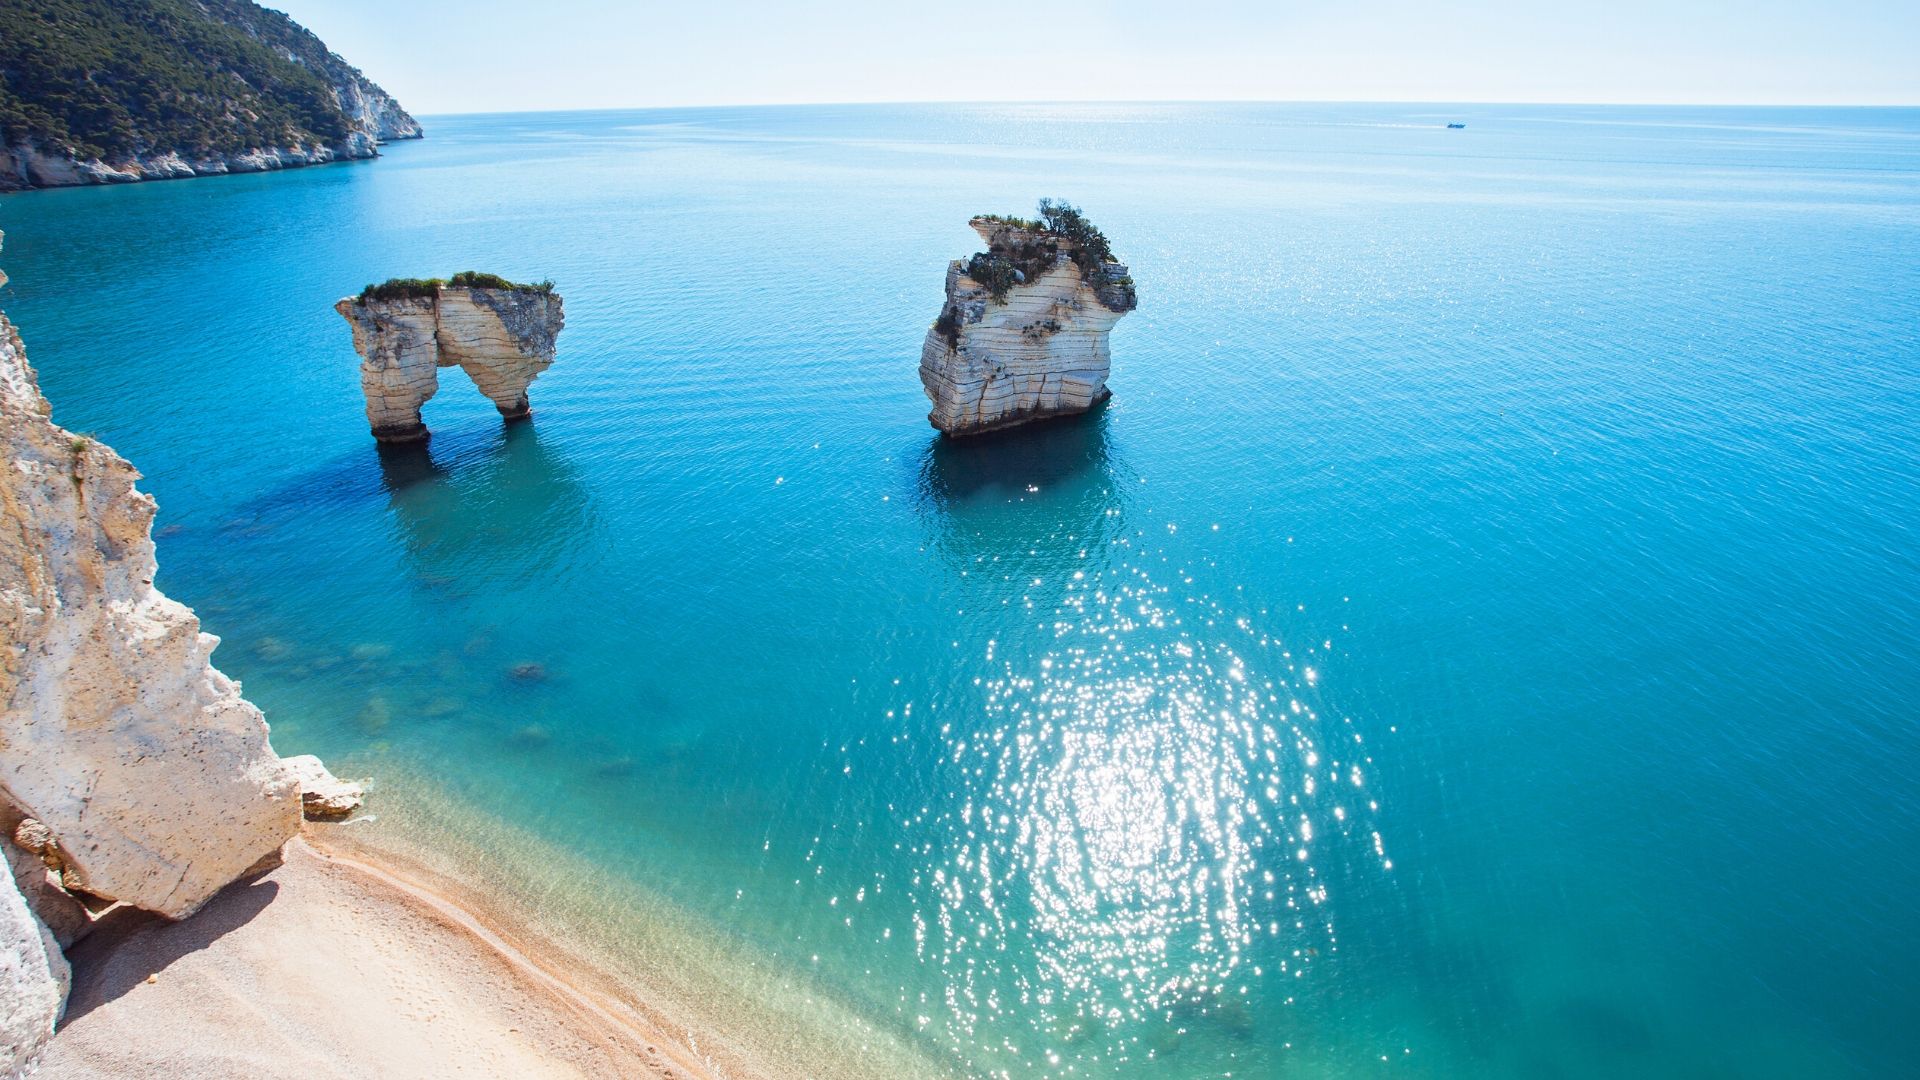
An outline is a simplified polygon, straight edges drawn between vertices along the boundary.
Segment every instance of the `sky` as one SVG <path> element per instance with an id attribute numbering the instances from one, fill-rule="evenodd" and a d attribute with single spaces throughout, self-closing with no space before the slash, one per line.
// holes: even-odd
<path id="1" fill-rule="evenodd" d="M 1510 0 L 1451 5 L 1403 0 L 1063 0 L 1018 3 L 984 0 L 950 6 L 906 0 L 768 3 L 745 0 L 621 3 L 601 0 L 264 0 L 292 15 L 417 114 L 662 106 L 913 101 L 1256 100 L 1780 104 L 1920 104 L 1920 0 L 1615 0 L 1586 3 Z"/>

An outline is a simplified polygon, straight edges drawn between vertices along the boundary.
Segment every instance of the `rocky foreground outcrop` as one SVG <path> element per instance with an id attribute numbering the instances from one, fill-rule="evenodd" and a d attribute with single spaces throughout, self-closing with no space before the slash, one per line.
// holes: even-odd
<path id="1" fill-rule="evenodd" d="M 39 1056 L 61 1016 L 70 983 L 70 969 L 50 930 L 36 918 L 9 876 L 0 881 L 0 1077 L 14 1077 Z"/>
<path id="2" fill-rule="evenodd" d="M 948 265 L 945 306 L 925 338 L 920 366 L 921 381 L 932 406 L 928 421 L 948 436 L 974 434 L 1087 410 L 1110 396 L 1106 383 L 1110 368 L 1109 331 L 1138 301 L 1127 267 L 1111 259 L 1104 236 L 1070 206 L 1042 201 L 1040 221 L 984 216 L 969 221 L 988 249 Z"/>
<path id="3" fill-rule="evenodd" d="M 361 376 L 369 425 L 376 440 L 389 443 L 422 440 L 430 435 L 421 418 L 421 408 L 438 390 L 438 368 L 460 366 L 507 420 L 530 416 L 527 388 L 554 360 L 557 336 L 564 325 L 563 301 L 550 284 L 518 285 L 490 275 L 463 273 L 446 282 L 436 279 L 391 281 L 338 301 L 334 307 L 351 325 L 355 351 L 362 357 Z"/>
<path id="4" fill-rule="evenodd" d="M 153 500 L 134 486 L 140 474 L 109 447 L 55 425 L 14 326 L 0 314 L 0 438 L 6 453 L 0 476 L 0 826 L 8 870 L 0 878 L 0 1074 L 12 1076 L 49 1037 L 64 1000 L 67 972 L 61 949 L 89 927 L 88 905 L 119 901 L 175 918 L 188 916 L 226 885 L 269 856 L 297 831 L 302 814 L 302 783 L 270 747 L 265 719 L 208 660 L 218 640 L 202 632 L 194 612 L 154 589 Z"/>

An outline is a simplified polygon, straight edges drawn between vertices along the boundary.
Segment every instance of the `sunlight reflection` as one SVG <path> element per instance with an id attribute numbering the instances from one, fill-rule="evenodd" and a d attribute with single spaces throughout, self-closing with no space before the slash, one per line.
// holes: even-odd
<path id="1" fill-rule="evenodd" d="M 1206 1015 L 1265 974 L 1293 978 L 1335 941 L 1326 915 L 1306 915 L 1329 897 L 1312 858 L 1316 842 L 1350 835 L 1355 810 L 1329 802 L 1360 780 L 1358 765 L 1321 761 L 1317 715 L 1294 696 L 1305 682 L 1279 645 L 1202 597 L 1178 597 L 1138 569 L 1119 565 L 1062 580 L 1049 631 L 1051 651 L 1019 662 L 1003 656 L 988 687 L 986 726 L 949 736 L 947 761 L 956 785 L 949 812 L 933 818 L 944 833 L 925 850 L 935 858 L 916 881 L 916 938 L 921 957 L 947 971 L 946 1004 L 953 1043 L 977 1045 L 995 1028 L 1021 1020 L 1061 1043 L 1098 1039 L 1092 1054 L 1125 1061 L 1141 1042 L 1142 1022 Z M 1279 938 L 1292 952 L 1277 972 L 1252 966 L 1249 948 L 1259 936 Z M 1046 583 L 1037 580 L 1023 599 L 1040 612 Z M 1314 772 L 1333 781 L 1317 799 Z M 1257 955 L 1271 957 L 1289 951 L 1264 946 Z"/>

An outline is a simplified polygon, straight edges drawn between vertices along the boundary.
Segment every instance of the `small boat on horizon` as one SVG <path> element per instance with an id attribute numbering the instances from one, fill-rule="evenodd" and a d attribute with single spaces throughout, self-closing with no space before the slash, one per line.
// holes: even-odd
<path id="1" fill-rule="evenodd" d="M 1466 125 L 1460 122 L 1451 122 L 1446 125 L 1448 129 L 1464 129 Z"/>

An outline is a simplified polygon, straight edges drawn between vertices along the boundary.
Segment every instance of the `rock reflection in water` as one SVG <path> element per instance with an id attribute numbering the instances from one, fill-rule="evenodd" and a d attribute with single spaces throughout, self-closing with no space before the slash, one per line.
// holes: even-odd
<path id="1" fill-rule="evenodd" d="M 378 446 L 382 482 L 407 555 L 421 584 L 460 592 L 516 586 L 582 573 L 593 527 L 591 502 L 570 461 L 548 446 L 533 423 L 505 425 L 482 440 L 446 446 L 451 440 Z"/>

